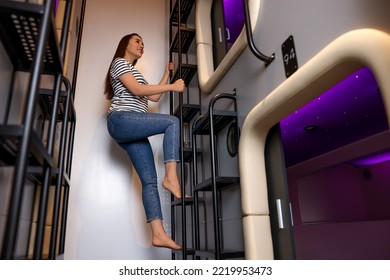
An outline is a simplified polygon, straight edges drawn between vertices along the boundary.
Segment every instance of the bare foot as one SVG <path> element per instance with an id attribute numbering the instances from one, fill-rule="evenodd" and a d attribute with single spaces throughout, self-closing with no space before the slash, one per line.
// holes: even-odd
<path id="1" fill-rule="evenodd" d="M 178 250 L 179 250 L 183 248 L 165 234 L 161 234 L 157 236 L 154 236 L 152 241 L 152 245 L 156 247 L 161 247 Z"/>
<path id="2" fill-rule="evenodd" d="M 162 221 L 161 219 L 151 220 L 150 224 L 152 232 L 152 245 L 158 247 L 163 247 L 171 249 L 176 249 L 178 250 L 182 248 L 180 245 L 176 244 L 176 242 L 171 239 L 166 233 L 163 227 Z"/>
<path id="3" fill-rule="evenodd" d="M 178 179 L 170 180 L 166 177 L 165 177 L 162 183 L 163 187 L 171 193 L 178 199 L 182 197 L 181 188 L 180 184 Z"/>

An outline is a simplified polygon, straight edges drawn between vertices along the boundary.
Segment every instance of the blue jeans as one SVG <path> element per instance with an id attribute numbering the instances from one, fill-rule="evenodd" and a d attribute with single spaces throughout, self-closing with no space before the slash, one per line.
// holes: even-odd
<path id="1" fill-rule="evenodd" d="M 158 219 L 162 219 L 161 205 L 157 185 L 157 176 L 152 148 L 147 137 L 164 133 L 163 145 L 164 163 L 174 161 L 180 161 L 179 149 L 180 149 L 179 119 L 172 115 L 152 113 L 145 113 L 125 111 L 114 111 L 107 116 L 107 125 L 108 131 L 112 138 L 126 151 L 132 162 L 140 178 L 142 186 L 142 198 L 146 216 L 147 222 Z"/>

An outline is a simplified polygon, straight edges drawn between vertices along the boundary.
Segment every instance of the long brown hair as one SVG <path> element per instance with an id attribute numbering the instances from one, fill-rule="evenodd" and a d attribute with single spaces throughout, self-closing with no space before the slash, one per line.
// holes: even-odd
<path id="1" fill-rule="evenodd" d="M 123 37 L 120 41 L 117 47 L 116 51 L 110 64 L 111 67 L 112 60 L 113 61 L 117 58 L 121 57 L 122 58 L 124 57 L 129 40 L 134 36 L 136 36 L 141 37 L 136 33 L 132 33 Z M 104 95 L 105 93 L 107 99 L 110 100 L 113 98 L 114 94 L 111 82 L 110 67 L 109 68 L 106 75 L 104 87 Z M 132 64 L 134 67 L 137 62 L 137 60 L 133 60 L 135 61 Z"/>

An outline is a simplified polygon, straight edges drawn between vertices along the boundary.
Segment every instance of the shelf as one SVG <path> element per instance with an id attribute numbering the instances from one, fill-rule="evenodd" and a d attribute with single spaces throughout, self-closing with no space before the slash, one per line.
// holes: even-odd
<path id="1" fill-rule="evenodd" d="M 199 113 L 200 113 L 200 105 L 192 104 L 183 104 L 182 106 L 183 122 L 186 123 L 190 123 L 191 120 Z M 173 114 L 177 117 L 181 116 L 180 115 L 180 106 L 178 106 Z"/>
<path id="2" fill-rule="evenodd" d="M 184 147 L 184 152 L 183 150 L 184 157 L 183 155 L 184 159 L 184 162 L 190 163 L 193 157 L 193 152 L 192 148 L 187 146 L 188 147 Z M 197 153 L 198 156 L 201 155 L 201 150 L 198 150 Z"/>
<path id="3" fill-rule="evenodd" d="M 239 184 L 239 177 L 226 177 L 216 176 L 215 181 L 216 179 L 216 185 L 217 189 L 225 189 L 235 184 Z M 194 186 L 194 191 L 212 191 L 212 189 L 213 183 L 211 178 L 208 179 Z"/>
<path id="4" fill-rule="evenodd" d="M 189 256 L 194 256 L 195 254 L 195 249 L 189 248 L 186 249 L 186 254 L 184 255 Z M 173 248 L 172 253 L 180 255 L 183 255 L 183 250 L 178 250 L 174 249 Z"/>
<path id="5" fill-rule="evenodd" d="M 46 89 L 39 89 L 39 103 L 43 113 L 43 118 L 48 119 L 51 114 L 53 103 L 53 95 L 52 90 Z M 60 100 L 57 112 L 58 112 L 58 121 L 63 121 L 66 103 L 67 93 L 66 91 L 61 91 L 60 94 Z M 70 102 L 71 106 L 69 113 L 68 120 L 71 121 L 75 121 L 76 116 L 75 114 L 75 110 L 73 102 Z"/>
<path id="6" fill-rule="evenodd" d="M 184 147 L 183 152 L 183 161 L 186 162 L 190 162 L 192 158 L 192 148 L 190 147 Z"/>
<path id="7" fill-rule="evenodd" d="M 181 16 L 180 21 L 184 25 L 187 21 L 192 9 L 195 0 L 180 0 L 180 12 Z M 171 13 L 170 20 L 171 23 L 174 24 L 178 25 L 178 6 L 179 0 L 177 0 Z"/>
<path id="8" fill-rule="evenodd" d="M 235 120 L 236 120 L 237 116 L 237 112 L 233 111 L 219 111 L 215 110 L 213 114 L 213 118 L 214 126 L 213 124 L 214 132 L 215 134 L 219 133 L 226 125 Z M 193 133 L 199 135 L 206 135 L 210 134 L 210 118 L 208 114 L 207 115 L 203 115 L 203 117 L 201 118 L 194 124 Z"/>
<path id="9" fill-rule="evenodd" d="M 43 171 L 43 167 L 39 166 L 28 166 L 27 169 L 27 177 L 30 181 L 35 182 L 41 184 L 43 179 L 42 177 Z M 57 178 L 59 174 L 59 168 L 56 167 L 51 169 L 51 174 L 52 176 L 50 185 L 56 185 L 57 183 Z M 64 171 L 63 173 L 61 185 L 65 186 L 69 186 L 70 184 L 70 179 L 68 174 Z"/>
<path id="10" fill-rule="evenodd" d="M 176 71 L 174 75 L 172 80 L 175 81 L 180 78 L 182 78 L 184 81 L 187 87 L 188 87 L 193 77 L 197 71 L 197 67 L 196 65 L 188 64 L 182 64 L 181 69 L 181 75 L 179 75 L 179 71 Z"/>
<path id="11" fill-rule="evenodd" d="M 45 7 L 41 5 L 27 3 L 23 3 L 14 1 L 1 0 L 0 5 L 0 34 L 2 42 L 16 70 L 21 71 L 30 71 L 37 47 L 37 40 L 40 30 L 40 26 Z M 50 74 L 58 72 L 62 72 L 62 61 L 54 21 L 52 18 L 49 25 L 49 37 L 43 64 L 43 73 Z"/>
<path id="12" fill-rule="evenodd" d="M 19 125 L 0 125 L 0 152 L 1 156 L 0 165 L 14 165 L 18 154 L 18 149 L 20 141 L 23 136 L 23 126 Z M 30 152 L 28 156 L 30 165 L 42 165 L 46 163 L 53 167 L 54 161 L 53 157 L 51 157 L 38 136 L 33 130 L 31 134 Z"/>
<path id="13" fill-rule="evenodd" d="M 191 197 L 187 197 L 184 199 L 184 203 L 187 207 L 187 205 L 192 205 L 194 201 L 195 200 Z M 181 206 L 183 204 L 181 199 L 174 199 L 171 203 L 172 206 Z"/>
<path id="14" fill-rule="evenodd" d="M 245 257 L 245 255 L 243 251 L 221 251 L 220 254 L 220 259 L 240 259 Z M 206 258 L 206 259 L 209 258 L 215 259 L 216 257 L 216 252 L 211 250 L 196 250 L 195 252 L 195 256 Z"/>
<path id="15" fill-rule="evenodd" d="M 181 53 L 187 53 L 195 36 L 195 29 L 184 27 L 180 27 L 179 30 L 180 30 L 181 38 Z M 179 32 L 176 32 L 176 34 L 172 43 L 170 47 L 170 51 L 178 53 L 179 51 Z"/>

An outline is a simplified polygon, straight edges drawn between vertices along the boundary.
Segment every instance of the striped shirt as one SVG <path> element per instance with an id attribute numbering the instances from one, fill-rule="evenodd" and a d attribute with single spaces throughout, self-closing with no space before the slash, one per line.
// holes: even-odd
<path id="1" fill-rule="evenodd" d="M 114 111 L 129 111 L 142 112 L 146 113 L 148 110 L 148 98 L 145 96 L 137 96 L 131 93 L 118 78 L 125 73 L 131 73 L 140 84 L 148 84 L 140 72 L 131 64 L 124 58 L 116 58 L 112 63 L 110 67 L 111 83 L 114 92 L 114 96 L 111 101 L 111 105 L 108 111 L 108 114 Z"/>

